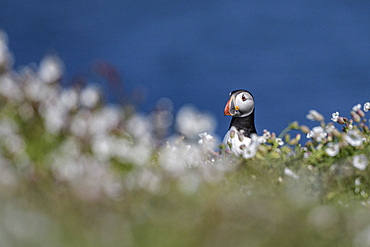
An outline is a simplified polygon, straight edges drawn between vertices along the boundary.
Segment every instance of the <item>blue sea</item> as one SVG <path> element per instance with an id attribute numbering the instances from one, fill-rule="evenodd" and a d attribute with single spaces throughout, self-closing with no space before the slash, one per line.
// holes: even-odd
<path id="1" fill-rule="evenodd" d="M 63 83 L 67 86 L 86 78 L 101 85 L 105 89 L 109 102 L 120 102 L 128 95 L 136 95 L 138 111 L 149 112 L 160 98 L 166 97 L 172 99 L 176 111 L 185 105 L 191 105 L 214 116 L 218 123 L 216 134 L 222 137 L 228 128 L 230 118 L 222 115 L 230 91 L 241 88 L 251 91 L 255 99 L 257 131 L 261 134 L 264 128 L 279 133 L 291 122 L 297 120 L 312 127 L 316 125 L 305 118 L 308 111 L 313 108 L 322 113 L 329 122 L 331 113 L 337 111 L 346 117 L 354 105 L 370 101 L 370 1 L 326 0 L 285 0 L 281 1 L 229 0 L 183 0 L 107 0 L 103 1 L 85 0 L 66 1 L 34 0 L 0 0 L 0 26 L 8 35 L 10 49 L 14 55 L 16 68 L 40 61 L 45 54 L 57 53 L 64 60 L 66 76 Z M 97 64 L 108 64 L 119 75 L 115 83 L 109 83 L 94 73 Z"/>

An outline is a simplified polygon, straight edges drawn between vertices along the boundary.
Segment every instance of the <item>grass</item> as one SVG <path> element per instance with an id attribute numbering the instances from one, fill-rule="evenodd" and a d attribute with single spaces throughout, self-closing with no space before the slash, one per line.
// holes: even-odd
<path id="1" fill-rule="evenodd" d="M 173 112 L 162 103 L 148 116 L 137 116 L 129 103 L 115 110 L 105 103 L 96 88 L 70 88 L 69 94 L 58 86 L 62 73 L 59 59 L 47 56 L 38 69 L 27 68 L 22 72 L 15 72 L 9 63 L 0 64 L 0 246 L 204 246 L 370 246 L 370 215 L 369 206 L 370 176 L 368 162 L 370 155 L 370 134 L 364 111 L 356 105 L 352 111 L 350 120 L 335 113 L 332 123 L 326 123 L 318 112 L 310 111 L 308 117 L 319 124 L 311 130 L 295 121 L 279 135 L 265 131 L 263 137 L 257 137 L 249 144 L 238 147 L 241 156 L 227 154 L 224 146 L 220 148 L 211 135 L 203 134 L 194 140 L 194 131 L 201 133 L 212 127 L 211 118 L 192 109 L 185 109 L 190 119 L 199 119 L 197 123 L 191 122 L 192 126 L 179 126 L 178 130 L 192 130 L 168 138 Z M 305 144 L 300 138 L 307 135 L 309 140 Z M 368 110 L 370 104 L 365 104 L 364 110 Z M 40 89 L 32 92 L 33 86 Z M 234 138 L 240 138 L 237 132 Z"/>
<path id="2" fill-rule="evenodd" d="M 119 201 L 115 201 L 106 199 L 92 202 L 82 201 L 67 189 L 62 186 L 36 179 L 33 183 L 22 186 L 19 192 L 3 197 L 1 205 L 2 217 L 2 228 L 8 229 L 7 238 L 17 246 L 40 246 L 44 245 L 53 246 L 222 246 L 229 245 L 240 246 L 350 246 L 356 242 L 359 247 L 364 240 L 361 234 L 367 229 L 369 222 L 369 212 L 367 206 L 363 206 L 353 193 L 350 185 L 347 189 L 337 180 L 332 185 L 332 191 L 337 189 L 336 199 L 330 198 L 320 190 L 326 185 L 318 183 L 327 182 L 324 177 L 316 180 L 307 187 L 302 186 L 302 181 L 291 180 L 281 183 L 274 181 L 273 171 L 259 177 L 258 172 L 262 172 L 258 164 L 247 164 L 253 167 L 242 166 L 219 183 L 203 184 L 196 192 L 189 194 L 181 191 L 175 181 L 167 181 L 161 190 L 154 194 L 143 190 L 137 190 L 124 193 Z M 21 220 L 23 227 L 30 228 L 37 227 L 36 235 L 19 234 L 17 229 L 10 229 L 4 213 L 16 220 Z M 346 206 L 338 203 L 338 199 L 344 199 Z M 8 213 L 10 206 L 14 215 Z"/>

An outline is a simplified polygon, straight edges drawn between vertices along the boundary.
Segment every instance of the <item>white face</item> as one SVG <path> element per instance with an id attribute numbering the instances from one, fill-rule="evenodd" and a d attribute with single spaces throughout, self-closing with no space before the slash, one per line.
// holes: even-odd
<path id="1" fill-rule="evenodd" d="M 242 92 L 238 94 L 237 94 L 235 98 L 235 116 L 242 117 L 248 116 L 249 115 L 253 112 L 254 108 L 254 101 L 252 95 L 247 92 Z"/>

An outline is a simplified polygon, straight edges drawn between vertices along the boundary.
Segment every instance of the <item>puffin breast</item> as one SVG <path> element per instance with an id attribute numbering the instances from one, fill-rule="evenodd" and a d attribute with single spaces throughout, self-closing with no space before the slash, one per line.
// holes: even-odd
<path id="1" fill-rule="evenodd" d="M 249 146 L 252 140 L 248 137 L 246 137 L 242 134 L 233 126 L 232 126 L 225 135 L 223 140 L 223 144 L 225 145 L 226 150 L 228 150 L 235 154 L 235 155 L 240 156 L 243 152 L 242 147 L 243 149 L 243 145 L 245 146 Z"/>

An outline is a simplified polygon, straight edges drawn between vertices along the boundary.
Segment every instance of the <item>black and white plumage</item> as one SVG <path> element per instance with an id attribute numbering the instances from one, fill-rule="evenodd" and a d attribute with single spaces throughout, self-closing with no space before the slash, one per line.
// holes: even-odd
<path id="1" fill-rule="evenodd" d="M 252 134 L 257 134 L 254 121 L 254 99 L 251 93 L 246 90 L 240 89 L 231 92 L 230 97 L 225 107 L 224 113 L 226 117 L 226 115 L 233 116 L 230 124 L 229 129 L 224 138 L 223 143 L 226 147 L 226 149 L 230 149 L 231 144 L 231 151 L 239 156 L 241 152 L 240 147 L 242 144 L 247 145 L 251 142 L 250 138 Z M 235 135 L 237 135 L 235 139 Z"/>

